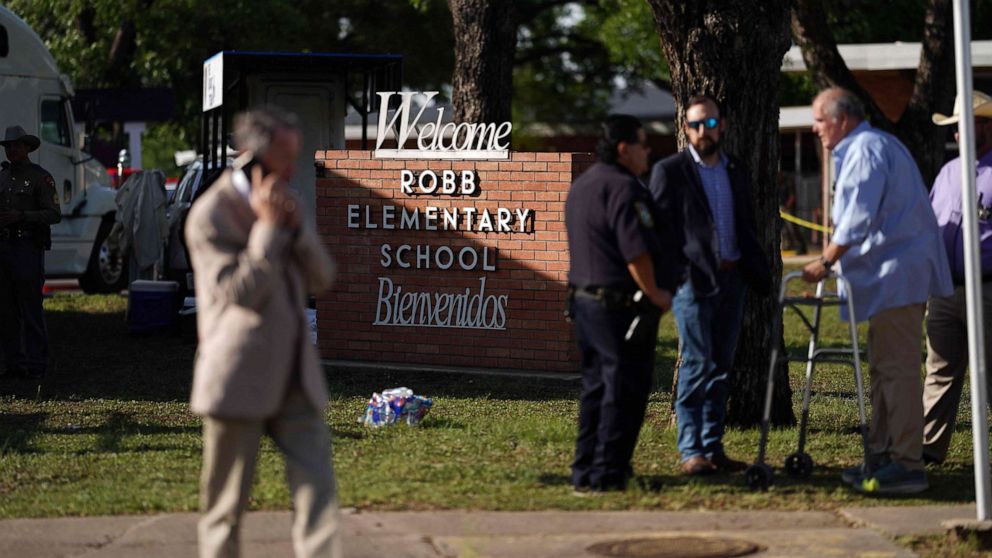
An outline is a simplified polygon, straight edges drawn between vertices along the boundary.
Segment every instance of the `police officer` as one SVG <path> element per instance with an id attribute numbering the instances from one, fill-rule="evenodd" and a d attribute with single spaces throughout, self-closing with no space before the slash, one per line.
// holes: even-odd
<path id="1" fill-rule="evenodd" d="M 48 342 L 42 304 L 42 291 L 44 280 L 44 251 L 51 246 L 49 226 L 61 220 L 59 202 L 52 176 L 40 166 L 29 161 L 28 154 L 40 146 L 39 138 L 29 134 L 20 126 L 11 126 L 6 129 L 2 144 L 8 162 L 4 162 L 0 171 L 0 344 L 8 374 L 37 379 L 45 374 L 48 358 Z"/>
<path id="2" fill-rule="evenodd" d="M 583 391 L 580 402 L 579 427 L 571 479 L 576 491 L 624 490 L 632 471 L 630 464 L 652 386 L 655 346 L 659 317 L 670 308 L 677 275 L 669 270 L 677 260 L 667 242 L 668 236 L 657 219 L 650 193 L 638 178 L 649 169 L 645 132 L 637 119 L 628 115 L 610 115 L 604 123 L 597 149 L 598 161 L 571 185 L 565 210 L 570 257 L 569 274 L 571 309 L 581 353 Z"/>

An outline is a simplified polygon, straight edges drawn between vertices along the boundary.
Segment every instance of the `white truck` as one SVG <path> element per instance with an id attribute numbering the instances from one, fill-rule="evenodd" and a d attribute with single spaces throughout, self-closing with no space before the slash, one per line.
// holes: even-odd
<path id="1" fill-rule="evenodd" d="M 113 225 L 116 207 L 108 173 L 99 163 L 80 149 L 80 139 L 74 133 L 74 122 L 70 101 L 73 91 L 70 79 L 62 74 L 44 43 L 26 22 L 5 7 L 0 6 L 0 129 L 17 124 L 41 139 L 40 148 L 29 157 L 53 175 L 61 205 L 62 221 L 52 227 L 52 249 L 45 254 L 46 276 L 52 278 L 78 278 L 81 288 L 87 292 L 119 292 L 125 285 L 127 274 L 124 259 L 112 250 L 107 238 Z"/>

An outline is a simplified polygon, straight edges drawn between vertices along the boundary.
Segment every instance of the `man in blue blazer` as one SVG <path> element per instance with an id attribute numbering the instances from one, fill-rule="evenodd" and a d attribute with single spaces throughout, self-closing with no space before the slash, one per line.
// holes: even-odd
<path id="1" fill-rule="evenodd" d="M 743 313 L 745 285 L 764 295 L 770 294 L 771 282 L 768 261 L 757 239 L 748 169 L 720 149 L 720 142 L 725 126 L 718 104 L 711 97 L 700 95 L 690 99 L 686 106 L 685 131 L 689 144 L 684 150 L 655 164 L 651 172 L 650 189 L 660 211 L 659 217 L 670 222 L 685 261 L 684 281 L 673 298 L 673 309 L 681 340 L 681 362 L 678 378 L 676 408 L 681 469 L 686 475 L 704 475 L 718 471 L 731 472 L 743 470 L 746 464 L 726 456 L 722 442 L 730 377 Z"/>

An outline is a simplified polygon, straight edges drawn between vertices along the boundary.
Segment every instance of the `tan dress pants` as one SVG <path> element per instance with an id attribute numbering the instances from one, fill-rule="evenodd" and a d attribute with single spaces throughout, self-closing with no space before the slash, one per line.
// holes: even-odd
<path id="1" fill-rule="evenodd" d="M 294 507 L 292 534 L 293 545 L 296 558 L 325 557 L 340 558 L 339 522 L 335 483 L 331 459 L 330 435 L 322 413 L 310 405 L 297 383 L 293 381 L 279 414 L 266 420 L 236 420 L 205 417 L 203 427 L 204 449 L 201 479 L 201 501 L 202 517 L 198 524 L 199 552 L 201 558 L 233 558 L 239 556 L 239 529 L 242 516 L 248 503 L 262 434 L 269 435 L 283 454 Z"/>
<path id="2" fill-rule="evenodd" d="M 928 302 L 927 322 L 927 347 L 926 376 L 923 399 L 924 411 L 924 453 L 938 461 L 943 461 L 946 457 L 954 429 L 969 358 L 965 287 L 959 286 L 950 297 L 934 297 Z M 989 329 L 992 324 L 992 283 L 985 283 L 982 288 L 985 331 L 985 349 L 987 361 L 992 357 L 992 333 Z"/>
<path id="3" fill-rule="evenodd" d="M 922 325 L 925 307 L 923 302 L 885 310 L 870 318 L 868 334 L 872 413 L 869 431 L 869 450 L 874 455 L 885 455 L 910 470 L 923 470 L 922 454 L 923 426 L 921 359 Z"/>

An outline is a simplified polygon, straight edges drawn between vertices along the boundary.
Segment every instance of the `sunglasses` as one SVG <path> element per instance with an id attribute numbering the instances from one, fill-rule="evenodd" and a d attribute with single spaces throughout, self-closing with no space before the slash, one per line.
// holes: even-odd
<path id="1" fill-rule="evenodd" d="M 720 120 L 716 117 L 710 117 L 703 119 L 699 120 L 689 121 L 686 123 L 689 128 L 694 129 L 698 131 L 700 126 L 702 126 L 706 129 L 715 129 L 719 124 Z"/>

